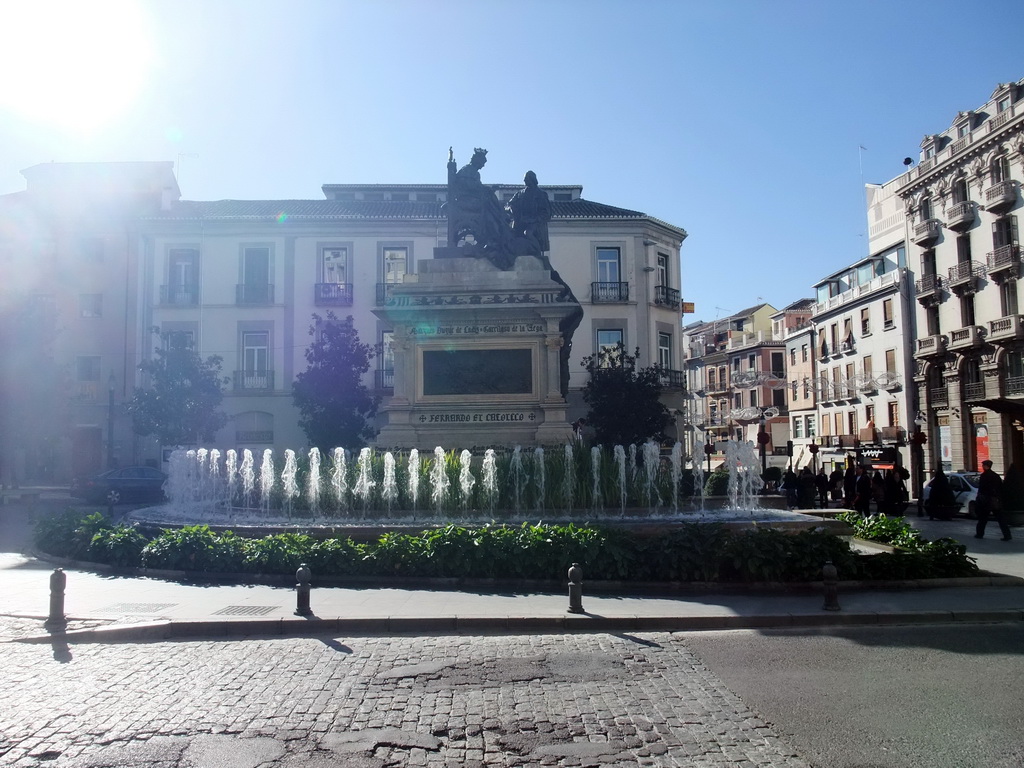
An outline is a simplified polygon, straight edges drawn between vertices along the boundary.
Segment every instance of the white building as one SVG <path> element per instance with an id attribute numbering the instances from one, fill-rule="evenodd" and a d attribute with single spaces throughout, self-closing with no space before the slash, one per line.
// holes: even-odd
<path id="1" fill-rule="evenodd" d="M 158 340 L 151 331 L 183 334 L 203 357 L 220 354 L 229 383 L 223 407 L 231 419 L 216 440 L 220 448 L 301 448 L 306 445 L 291 398 L 292 380 L 303 369 L 313 313 L 352 315 L 362 342 L 382 345 L 383 352 L 366 383 L 387 398 L 394 380 L 389 330 L 372 313 L 393 284 L 415 278 L 420 263 L 446 242 L 445 185 L 324 185 L 321 200 L 182 201 L 168 163 L 42 165 L 26 172 L 28 191 L 0 197 L 0 255 L 20 260 L 50 249 L 49 267 L 27 291 L 54 298 L 56 322 L 77 340 L 59 354 L 72 367 L 77 390 L 89 382 L 86 402 L 74 418 L 99 433 L 99 443 L 64 448 L 63 467 L 74 463 L 76 475 L 98 470 L 109 462 L 123 465 L 159 459 L 159 446 L 132 436 L 121 405 L 139 381 L 135 366 L 152 355 Z M 641 365 L 659 362 L 669 371 L 667 405 L 678 408 L 682 384 L 680 247 L 687 232 L 640 212 L 585 200 L 580 186 L 544 186 L 552 202 L 549 258 L 584 308 L 584 318 L 573 339 L 568 397 L 570 420 L 586 413 L 580 392 L 587 379 L 580 361 L 600 348 L 621 342 L 629 349 L 639 348 Z M 134 175 L 135 182 L 113 192 L 108 207 L 119 228 L 106 234 L 117 255 L 90 267 L 77 244 L 93 224 L 77 211 L 92 204 L 108 176 Z M 94 319 L 71 309 L 70 291 L 81 291 L 88 285 L 88 300 L 76 295 L 73 307 L 102 306 L 104 331 L 96 331 Z M 17 227 L 16 212 L 27 203 L 46 212 L 33 228 Z M 115 407 L 107 409 L 105 385 L 111 372 L 117 385 Z M 499 184 L 495 193 L 505 200 L 521 187 Z M 66 286 L 60 276 L 74 268 L 76 287 Z M 114 456 L 104 455 L 103 444 L 118 445 Z M 74 366 L 82 356 L 93 358 L 84 368 Z M 73 191 L 62 179 L 76 178 Z M 34 182 L 45 173 L 48 185 Z M 102 419 L 112 413 L 109 429 Z"/>

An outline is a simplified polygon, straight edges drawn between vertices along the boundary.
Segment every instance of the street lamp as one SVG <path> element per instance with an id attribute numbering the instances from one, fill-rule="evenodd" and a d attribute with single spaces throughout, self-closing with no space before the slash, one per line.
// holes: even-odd
<path id="1" fill-rule="evenodd" d="M 113 436 L 114 416 L 114 400 L 116 385 L 116 379 L 112 371 L 108 378 L 108 398 L 107 431 L 107 449 L 106 468 L 109 470 L 114 468 L 114 440 Z"/>

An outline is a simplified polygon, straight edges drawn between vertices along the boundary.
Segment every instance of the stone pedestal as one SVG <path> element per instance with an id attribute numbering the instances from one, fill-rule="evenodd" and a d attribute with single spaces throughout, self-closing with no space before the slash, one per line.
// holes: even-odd
<path id="1" fill-rule="evenodd" d="M 568 340 L 563 337 L 562 322 L 581 313 L 580 306 L 565 286 L 556 280 L 540 258 L 520 255 L 511 270 L 502 271 L 485 259 L 452 257 L 452 249 L 437 249 L 436 259 L 420 262 L 418 274 L 407 275 L 404 283 L 394 286 L 386 303 L 373 312 L 393 330 L 395 368 L 393 397 L 382 410 L 388 417 L 375 442 L 381 448 L 455 449 L 515 445 L 530 446 L 565 443 L 573 432 L 566 419 L 567 406 L 561 391 L 561 351 Z"/>

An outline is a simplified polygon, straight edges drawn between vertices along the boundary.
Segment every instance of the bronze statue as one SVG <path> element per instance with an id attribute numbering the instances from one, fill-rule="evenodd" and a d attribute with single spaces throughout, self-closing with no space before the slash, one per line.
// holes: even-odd
<path id="1" fill-rule="evenodd" d="M 549 251 L 548 223 L 551 218 L 551 207 L 547 194 L 539 188 L 536 174 L 531 170 L 526 173 L 524 178 L 525 188 L 513 196 L 507 205 L 513 217 L 512 228 L 514 237 L 525 237 L 538 254 Z"/>
<path id="2" fill-rule="evenodd" d="M 487 162 L 486 149 L 476 148 L 470 162 L 450 178 L 448 216 L 456 216 L 456 243 L 471 235 L 476 245 L 495 256 L 504 256 L 510 254 L 511 230 L 506 212 L 496 197 L 493 189 L 481 182 L 480 170 Z M 450 160 L 449 166 L 454 165 L 454 160 Z"/>

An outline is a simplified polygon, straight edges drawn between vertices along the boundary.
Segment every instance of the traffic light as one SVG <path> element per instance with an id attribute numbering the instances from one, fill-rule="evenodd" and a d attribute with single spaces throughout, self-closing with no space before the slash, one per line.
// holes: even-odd
<path id="1" fill-rule="evenodd" d="M 793 456 L 793 441 L 788 439 L 786 446 L 786 454 L 789 458 Z"/>

